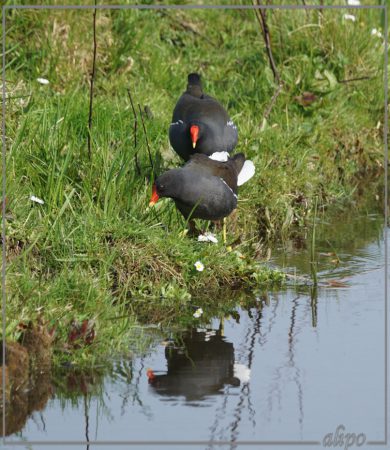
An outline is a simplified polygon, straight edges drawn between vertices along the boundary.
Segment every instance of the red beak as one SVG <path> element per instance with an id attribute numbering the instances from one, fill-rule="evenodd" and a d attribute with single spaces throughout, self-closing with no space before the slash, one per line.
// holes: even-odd
<path id="1" fill-rule="evenodd" d="M 149 206 L 154 206 L 157 201 L 159 200 L 159 196 L 157 192 L 157 188 L 155 182 L 152 187 L 152 195 L 150 201 Z"/>
<path id="2" fill-rule="evenodd" d="M 199 131 L 199 127 L 196 125 L 194 125 L 190 127 L 190 131 L 191 139 L 193 147 L 194 149 L 196 146 L 196 144 L 198 139 Z"/>

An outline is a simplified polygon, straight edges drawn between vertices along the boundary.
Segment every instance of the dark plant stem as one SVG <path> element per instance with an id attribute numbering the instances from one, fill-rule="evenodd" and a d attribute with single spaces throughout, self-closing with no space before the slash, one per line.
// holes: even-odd
<path id="1" fill-rule="evenodd" d="M 312 321 L 312 326 L 315 327 L 317 326 L 317 300 L 318 294 L 317 289 L 317 285 L 311 287 L 311 292 L 310 290 L 311 297 L 311 301 Z"/>
<path id="2" fill-rule="evenodd" d="M 91 76 L 90 81 L 90 98 L 89 107 L 88 130 L 88 155 L 90 161 L 91 159 L 91 139 L 92 125 L 93 103 L 93 94 L 95 74 L 96 62 L 97 43 L 96 40 L 96 17 L 97 9 L 95 8 L 93 15 L 93 60 Z M 95 0 L 95 6 L 96 6 L 98 0 Z"/>
<path id="3" fill-rule="evenodd" d="M 259 8 L 255 8 L 255 14 L 261 28 L 266 48 L 266 50 L 270 66 L 274 76 L 274 79 L 277 84 L 278 85 L 264 114 L 261 123 L 268 117 L 283 87 L 283 82 L 278 71 L 274 60 L 271 46 L 271 42 L 269 30 L 267 23 L 266 16 L 266 10 Z M 261 0 L 256 0 L 257 5 L 261 6 Z"/>
<path id="4" fill-rule="evenodd" d="M 154 175 L 154 178 L 156 178 L 156 174 L 154 168 L 153 159 L 152 159 L 150 147 L 147 134 L 145 125 L 141 108 L 140 104 L 138 104 L 139 112 L 141 119 L 142 124 L 146 142 L 149 159 L 151 165 L 152 171 Z"/>
<path id="5" fill-rule="evenodd" d="M 279 84 L 281 84 L 281 80 L 274 60 L 272 51 L 271 44 L 269 29 L 267 24 L 266 15 L 266 10 L 262 9 L 255 9 L 257 18 L 261 27 L 266 48 L 267 55 L 269 60 L 270 66 L 274 76 L 275 81 Z M 257 5 L 261 6 L 261 0 L 257 0 Z"/>
<path id="6" fill-rule="evenodd" d="M 367 76 L 364 76 L 360 77 L 352 78 L 350 79 L 340 80 L 339 83 L 347 83 L 357 81 L 365 80 L 369 80 L 373 78 L 374 77 Z"/>
<path id="7" fill-rule="evenodd" d="M 273 107 L 275 102 L 281 91 L 283 86 L 282 84 L 279 84 L 273 95 L 269 104 L 266 110 L 263 115 L 263 119 L 267 119 Z"/>
<path id="8" fill-rule="evenodd" d="M 135 154 L 134 156 L 136 169 L 137 175 L 141 175 L 141 172 L 138 159 L 137 140 L 137 135 L 138 123 L 136 111 L 133 102 L 130 89 L 128 89 L 128 94 L 130 101 L 134 117 L 134 148 Z"/>
<path id="9" fill-rule="evenodd" d="M 85 431 L 86 441 L 87 443 L 86 450 L 89 450 L 89 418 L 88 405 L 87 392 L 85 392 L 84 395 L 84 407 L 85 425 Z"/>
<path id="10" fill-rule="evenodd" d="M 316 232 L 316 228 L 317 208 L 318 198 L 316 195 L 315 200 L 314 213 L 312 229 L 311 244 L 311 268 L 312 278 L 314 286 L 318 286 L 317 271 L 317 264 L 315 254 Z"/>
<path id="11" fill-rule="evenodd" d="M 320 3 L 321 7 L 318 11 L 318 21 L 320 25 L 323 18 L 323 10 L 322 6 L 324 5 L 324 0 L 320 0 Z"/>

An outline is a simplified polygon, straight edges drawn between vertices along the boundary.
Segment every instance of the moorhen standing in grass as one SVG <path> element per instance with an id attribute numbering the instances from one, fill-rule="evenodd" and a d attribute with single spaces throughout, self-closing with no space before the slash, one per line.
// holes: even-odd
<path id="1" fill-rule="evenodd" d="M 209 156 L 215 152 L 231 152 L 237 144 L 238 136 L 237 128 L 222 105 L 214 98 L 203 93 L 201 81 L 199 74 L 195 73 L 188 74 L 188 81 L 187 90 L 182 94 L 175 107 L 173 114 L 172 122 L 169 129 L 169 140 L 176 153 L 187 162 L 193 153 L 201 153 Z"/>
<path id="2" fill-rule="evenodd" d="M 237 207 L 237 187 L 243 184 L 253 176 L 255 170 L 252 162 L 246 159 L 242 152 L 229 159 L 226 152 L 213 154 L 209 157 L 202 154 L 194 154 L 188 162 L 181 168 L 172 169 L 164 173 L 157 178 L 153 186 L 150 206 L 154 205 L 160 197 L 168 197 L 173 199 L 178 209 L 186 220 L 198 218 L 206 220 L 218 220 L 226 217 Z M 216 160 L 215 158 L 221 159 L 224 155 L 225 161 Z"/>

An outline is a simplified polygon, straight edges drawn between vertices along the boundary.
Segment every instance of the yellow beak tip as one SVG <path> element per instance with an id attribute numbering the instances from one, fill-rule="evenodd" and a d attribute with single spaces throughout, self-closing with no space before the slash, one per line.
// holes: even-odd
<path id="1" fill-rule="evenodd" d="M 196 142 L 193 142 L 192 145 L 195 150 L 196 144 Z"/>

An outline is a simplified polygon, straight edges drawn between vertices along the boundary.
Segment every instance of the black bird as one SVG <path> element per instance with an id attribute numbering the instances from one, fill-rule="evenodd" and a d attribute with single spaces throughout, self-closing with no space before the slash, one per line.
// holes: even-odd
<path id="1" fill-rule="evenodd" d="M 229 215 L 237 207 L 237 187 L 253 176 L 255 167 L 251 161 L 246 161 L 244 154 L 240 153 L 224 162 L 212 159 L 204 154 L 194 154 L 189 161 L 181 168 L 171 169 L 157 178 L 153 186 L 150 206 L 154 205 L 160 197 L 168 197 L 173 199 L 178 209 L 186 219 L 193 219 L 198 218 L 208 220 L 219 220 Z"/>
<path id="2" fill-rule="evenodd" d="M 215 152 L 231 152 L 237 144 L 238 136 L 237 128 L 222 105 L 214 98 L 203 93 L 200 75 L 196 73 L 192 73 L 188 75 L 188 81 L 187 90 L 182 94 L 175 107 L 169 130 L 169 136 L 170 142 L 175 151 L 187 162 L 193 153 L 201 153 L 209 156 Z"/>

